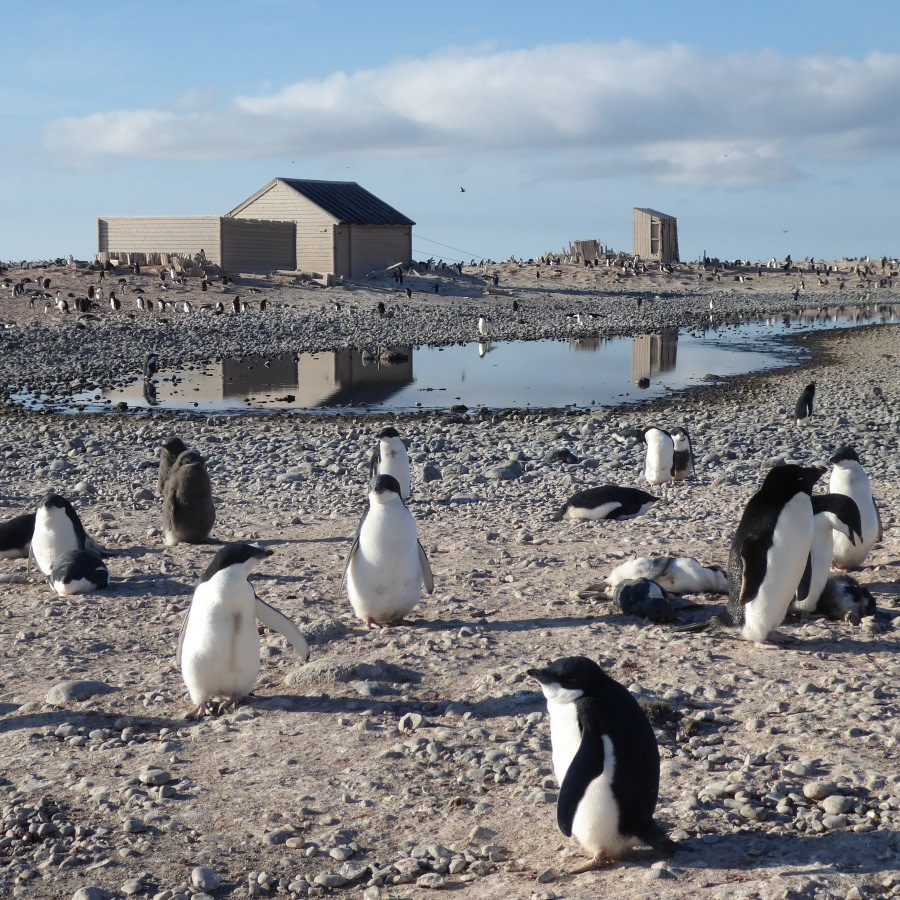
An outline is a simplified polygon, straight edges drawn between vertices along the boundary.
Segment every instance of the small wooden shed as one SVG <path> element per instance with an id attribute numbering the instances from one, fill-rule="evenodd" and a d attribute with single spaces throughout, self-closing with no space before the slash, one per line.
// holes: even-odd
<path id="1" fill-rule="evenodd" d="M 633 254 L 645 260 L 654 260 L 664 264 L 678 262 L 679 256 L 676 218 L 649 208 L 634 208 L 632 218 Z"/>
<path id="2" fill-rule="evenodd" d="M 412 260 L 412 231 L 413 221 L 356 183 L 346 182 L 276 178 L 225 215 L 232 218 L 288 220 L 296 222 L 296 266 L 301 270 L 355 279 L 397 263 L 406 264 Z"/>

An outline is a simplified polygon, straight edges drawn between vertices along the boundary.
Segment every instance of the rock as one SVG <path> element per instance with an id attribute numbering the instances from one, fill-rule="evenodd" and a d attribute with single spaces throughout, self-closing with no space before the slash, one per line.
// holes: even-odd
<path id="1" fill-rule="evenodd" d="M 76 890 L 72 897 L 72 900 L 108 900 L 112 895 L 102 888 L 90 886 L 92 887 L 83 887 Z"/>
<path id="2" fill-rule="evenodd" d="M 428 483 L 441 480 L 443 476 L 441 470 L 435 465 L 428 464 L 423 467 L 422 474 L 422 479 L 424 483 Z"/>
<path id="3" fill-rule="evenodd" d="M 485 470 L 484 475 L 488 479 L 504 481 L 514 480 L 520 477 L 525 470 L 519 461 L 512 461 L 503 465 L 491 467 Z"/>
<path id="4" fill-rule="evenodd" d="M 836 785 L 830 781 L 816 780 L 817 781 L 808 782 L 803 786 L 802 793 L 808 799 L 819 801 L 824 799 L 836 793 L 837 789 Z"/>
<path id="5" fill-rule="evenodd" d="M 412 732 L 416 730 L 425 723 L 424 717 L 420 714 L 411 712 L 403 715 L 398 722 L 398 730 L 402 732 Z"/>
<path id="6" fill-rule="evenodd" d="M 153 786 L 158 786 L 166 784 L 171 780 L 171 776 L 169 772 L 158 768 L 146 768 L 139 773 L 139 779 L 143 784 Z"/>
<path id="7" fill-rule="evenodd" d="M 551 883 L 556 880 L 556 872 L 551 868 L 544 871 L 537 875 L 536 881 L 541 884 Z"/>
<path id="8" fill-rule="evenodd" d="M 834 815 L 838 815 L 849 811 L 853 807 L 853 802 L 851 798 L 837 794 L 832 794 L 821 801 L 821 805 L 825 812 Z"/>
<path id="9" fill-rule="evenodd" d="M 69 702 L 81 702 L 94 696 L 108 694 L 114 692 L 118 689 L 100 681 L 80 680 L 72 680 L 59 683 L 50 688 L 46 696 L 47 705 L 61 706 Z"/>
<path id="10" fill-rule="evenodd" d="M 220 880 L 216 873 L 211 869 L 202 866 L 198 866 L 193 869 L 191 873 L 191 883 L 194 887 L 202 890 L 206 892 L 215 890 L 220 885 Z"/>
<path id="11" fill-rule="evenodd" d="M 421 875 L 416 882 L 417 886 L 430 889 L 439 889 L 443 887 L 445 883 L 444 877 L 437 873 L 432 872 Z"/>

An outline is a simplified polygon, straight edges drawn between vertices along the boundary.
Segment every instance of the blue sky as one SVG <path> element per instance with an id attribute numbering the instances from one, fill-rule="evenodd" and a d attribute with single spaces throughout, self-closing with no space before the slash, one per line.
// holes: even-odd
<path id="1" fill-rule="evenodd" d="M 648 205 L 678 217 L 682 259 L 711 255 L 752 258 L 900 254 L 897 220 L 900 144 L 900 13 L 894 1 L 862 2 L 600 2 L 533 3 L 274 0 L 104 3 L 81 0 L 10 5 L 4 14 L 4 49 L 0 67 L 0 260 L 92 255 L 98 215 L 224 214 L 275 176 L 357 181 L 415 220 L 414 255 L 455 259 L 538 255 L 577 239 L 595 238 L 618 249 L 630 250 L 630 208 Z"/>

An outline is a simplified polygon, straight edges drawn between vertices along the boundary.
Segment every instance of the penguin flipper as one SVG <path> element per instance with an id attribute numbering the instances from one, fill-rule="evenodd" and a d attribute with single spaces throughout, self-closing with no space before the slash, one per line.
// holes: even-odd
<path id="1" fill-rule="evenodd" d="M 434 587 L 433 574 L 424 549 L 420 541 L 417 541 L 419 558 L 425 589 L 428 594 L 433 593 Z"/>
<path id="2" fill-rule="evenodd" d="M 255 605 L 255 617 L 266 627 L 283 635 L 295 648 L 305 663 L 309 657 L 309 649 L 307 641 L 294 622 L 280 612 L 257 597 Z"/>
<path id="3" fill-rule="evenodd" d="M 851 544 L 856 545 L 856 536 L 862 541 L 862 530 L 860 512 L 857 504 L 851 497 L 838 493 L 830 493 L 822 495 L 817 495 L 813 500 L 813 506 L 814 514 L 825 512 L 834 529 L 841 530 L 841 525 L 847 528 L 847 536 Z"/>
<path id="4" fill-rule="evenodd" d="M 800 601 L 805 600 L 809 595 L 811 587 L 812 571 L 812 558 L 810 553 L 808 555 L 804 571 L 796 591 L 796 595 Z"/>
<path id="5" fill-rule="evenodd" d="M 876 541 L 883 541 L 883 524 L 879 509 L 873 497 L 873 504 L 875 511 L 877 523 L 877 532 Z"/>
<path id="6" fill-rule="evenodd" d="M 739 600 L 740 604 L 747 604 L 754 599 L 764 579 L 768 549 L 771 542 L 762 535 L 757 533 L 752 533 L 745 538 L 741 545 L 740 552 L 742 563 L 742 579 Z"/>
<path id="7" fill-rule="evenodd" d="M 176 652 L 176 665 L 180 667 L 182 659 L 182 650 L 187 628 L 190 612 L 190 604 L 185 613 L 179 634 Z"/>
<path id="8" fill-rule="evenodd" d="M 369 475 L 370 479 L 374 478 L 379 474 L 380 454 L 380 448 L 376 447 L 375 451 L 371 454 L 369 462 Z"/>
<path id="9" fill-rule="evenodd" d="M 359 547 L 361 531 L 368 512 L 368 506 L 362 516 L 346 559 L 339 588 L 339 597 L 343 592 L 346 584 L 347 574 L 351 563 Z"/>
<path id="10" fill-rule="evenodd" d="M 680 844 L 668 838 L 656 822 L 652 820 L 637 836 L 655 850 L 666 855 L 670 855 L 682 848 Z"/>
<path id="11" fill-rule="evenodd" d="M 597 753 L 595 741 L 585 740 L 585 720 L 579 716 L 582 738 L 580 745 L 567 770 L 558 794 L 557 809 L 557 825 L 565 836 L 571 836 L 573 824 L 579 804 L 582 799 L 589 784 L 604 772 L 605 752 Z M 603 747 L 602 738 L 598 737 L 599 747 Z"/>

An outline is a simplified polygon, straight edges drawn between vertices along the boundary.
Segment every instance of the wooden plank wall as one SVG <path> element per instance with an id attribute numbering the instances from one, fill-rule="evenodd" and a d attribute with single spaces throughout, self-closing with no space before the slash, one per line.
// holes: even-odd
<path id="1" fill-rule="evenodd" d="M 116 217 L 98 218 L 98 250 L 114 256 L 124 253 L 161 253 L 188 257 L 198 253 L 201 248 L 210 262 L 221 265 L 220 216 L 150 216 Z"/>
<path id="2" fill-rule="evenodd" d="M 229 272 L 268 272 L 278 269 L 292 270 L 296 268 L 296 224 L 291 221 L 284 222 L 239 218 L 222 218 L 221 231 L 223 268 Z"/>
<path id="3" fill-rule="evenodd" d="M 350 226 L 344 225 L 342 229 L 350 228 L 350 263 L 348 277 L 355 279 L 363 278 L 370 272 L 381 269 L 398 262 L 410 263 L 412 255 L 411 225 L 354 225 Z"/>

